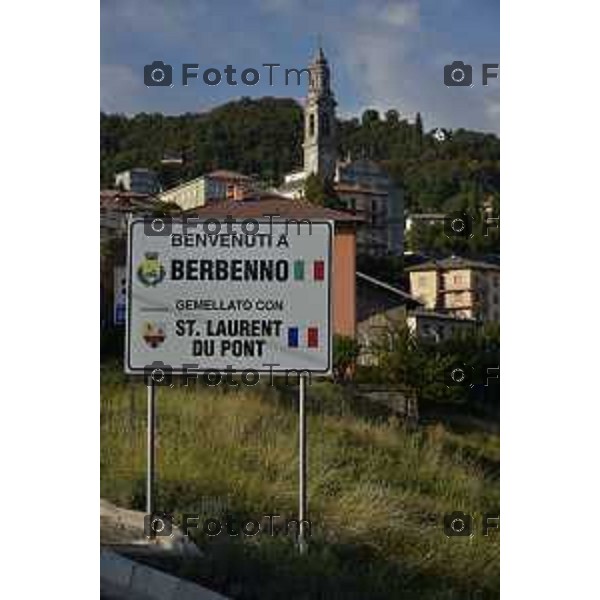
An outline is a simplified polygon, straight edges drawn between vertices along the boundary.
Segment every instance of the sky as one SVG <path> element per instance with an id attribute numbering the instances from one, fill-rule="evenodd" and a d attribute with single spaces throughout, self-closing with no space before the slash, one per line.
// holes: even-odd
<path id="1" fill-rule="evenodd" d="M 101 110 L 112 113 L 160 112 L 166 114 L 206 111 L 215 106 L 244 96 L 255 97 L 267 96 L 292 97 L 302 102 L 306 92 L 306 76 L 299 87 L 293 79 L 285 86 L 285 68 L 306 68 L 321 43 L 332 70 L 332 85 L 338 104 L 338 115 L 344 118 L 360 116 L 365 109 L 373 108 L 383 112 L 392 108 L 410 120 L 420 111 L 426 131 L 439 127 L 454 129 L 461 127 L 498 133 L 500 116 L 500 79 L 490 79 L 487 86 L 482 86 L 482 63 L 499 63 L 499 0 L 101 0 Z M 145 87 L 144 66 L 158 60 L 173 65 L 173 87 Z M 458 60 L 472 65 L 473 87 L 445 87 L 444 66 Z M 203 70 L 210 68 L 224 69 L 229 64 L 236 69 L 237 86 L 226 85 L 225 73 L 219 86 L 208 86 L 202 80 Z M 192 79 L 185 88 L 181 81 L 182 63 L 199 63 L 199 79 Z M 244 85 L 239 77 L 245 68 L 257 68 L 261 80 L 254 86 Z M 282 68 L 273 68 L 273 85 L 269 85 L 269 71 L 263 63 L 280 63 Z"/>

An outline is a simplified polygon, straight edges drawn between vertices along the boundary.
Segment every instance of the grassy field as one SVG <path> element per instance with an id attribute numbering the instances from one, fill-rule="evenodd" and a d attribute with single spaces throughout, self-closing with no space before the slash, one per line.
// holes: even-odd
<path id="1" fill-rule="evenodd" d="M 175 566 L 180 574 L 205 583 L 232 597 L 248 599 L 352 598 L 495 598 L 499 596 L 499 535 L 493 531 L 488 538 L 480 534 L 481 513 L 499 510 L 499 436 L 479 431 L 451 431 L 439 423 L 410 430 L 394 419 L 366 416 L 348 388 L 316 382 L 308 388 L 309 511 L 312 526 L 311 546 L 307 556 L 298 556 L 291 536 L 260 534 L 256 537 L 206 536 L 196 529 L 195 539 L 207 556 L 200 561 Z M 297 512 L 297 409 L 294 388 L 212 388 L 197 386 L 159 389 L 157 407 L 157 509 L 177 514 L 204 511 L 206 498 L 221 498 L 228 514 L 255 519 L 270 512 L 292 518 Z M 102 369 L 101 434 L 101 495 L 125 507 L 144 509 L 146 390 L 140 379 L 132 383 L 114 369 Z M 446 538 L 442 526 L 442 516 L 457 509 L 477 515 L 474 536 Z"/>

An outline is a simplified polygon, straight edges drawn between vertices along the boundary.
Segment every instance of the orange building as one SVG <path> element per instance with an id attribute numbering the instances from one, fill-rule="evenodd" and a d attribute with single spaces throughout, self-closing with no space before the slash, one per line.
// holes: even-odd
<path id="1" fill-rule="evenodd" d="M 233 200 L 215 203 L 186 211 L 185 214 L 206 218 L 224 219 L 227 215 L 237 220 L 267 218 L 287 219 L 292 223 L 303 219 L 307 221 L 321 219 L 333 220 L 335 224 L 332 267 L 333 276 L 332 289 L 332 301 L 333 333 L 355 337 L 356 333 L 356 227 L 363 219 L 354 215 L 315 205 L 305 200 L 287 198 L 271 194 L 266 194 L 253 198 L 246 198 L 242 201 Z"/>

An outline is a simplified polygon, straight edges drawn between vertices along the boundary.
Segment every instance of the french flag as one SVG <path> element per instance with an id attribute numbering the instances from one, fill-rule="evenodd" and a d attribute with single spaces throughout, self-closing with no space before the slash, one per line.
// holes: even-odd
<path id="1" fill-rule="evenodd" d="M 306 330 L 305 343 L 307 348 L 319 348 L 319 327 L 308 327 Z M 301 337 L 299 328 L 295 326 L 292 327 L 288 327 L 288 348 L 300 348 L 300 339 Z"/>

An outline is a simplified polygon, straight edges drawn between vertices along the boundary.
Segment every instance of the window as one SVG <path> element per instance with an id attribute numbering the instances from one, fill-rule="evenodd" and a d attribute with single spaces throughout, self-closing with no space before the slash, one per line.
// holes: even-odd
<path id="1" fill-rule="evenodd" d="M 310 137 L 314 136 L 315 130 L 315 121 L 314 114 L 309 115 L 309 135 Z"/>

